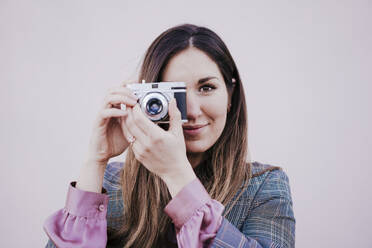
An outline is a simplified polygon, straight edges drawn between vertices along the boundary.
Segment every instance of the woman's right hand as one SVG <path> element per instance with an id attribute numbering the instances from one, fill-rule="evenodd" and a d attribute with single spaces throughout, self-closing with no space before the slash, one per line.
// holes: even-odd
<path id="1" fill-rule="evenodd" d="M 124 133 L 126 129 L 124 126 L 123 118 L 127 117 L 127 111 L 120 108 L 120 104 L 124 104 L 128 107 L 133 107 L 137 102 L 137 98 L 131 90 L 123 85 L 110 89 L 104 100 L 103 105 L 94 123 L 93 130 L 89 144 L 88 155 L 88 160 L 97 164 L 106 165 L 109 159 L 119 155 L 125 151 L 129 145 L 129 143 Z"/>

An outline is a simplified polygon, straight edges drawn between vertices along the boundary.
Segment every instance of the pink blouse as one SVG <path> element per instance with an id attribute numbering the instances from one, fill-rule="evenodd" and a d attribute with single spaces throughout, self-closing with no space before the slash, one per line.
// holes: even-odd
<path id="1" fill-rule="evenodd" d="M 44 229 L 46 233 L 56 246 L 61 248 L 66 247 L 87 247 L 91 248 L 96 247 L 106 247 L 107 239 L 107 222 L 106 218 L 108 202 L 108 195 L 105 193 L 98 193 L 85 191 L 75 188 L 75 182 L 72 182 L 69 187 L 65 207 L 59 210 L 46 219 L 44 223 Z M 167 215 L 172 219 L 176 230 L 176 235 L 178 247 L 204 247 L 210 243 L 216 235 L 222 221 L 222 214 L 224 207 L 221 203 L 211 198 L 199 180 L 195 179 L 183 188 L 167 205 L 164 210 Z"/>

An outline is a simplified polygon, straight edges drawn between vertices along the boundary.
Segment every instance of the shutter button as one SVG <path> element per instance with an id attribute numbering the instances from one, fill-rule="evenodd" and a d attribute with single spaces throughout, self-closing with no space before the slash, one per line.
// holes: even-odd
<path id="1" fill-rule="evenodd" d="M 105 210 L 105 206 L 102 204 L 100 204 L 99 207 L 99 211 L 101 211 L 101 212 Z"/>

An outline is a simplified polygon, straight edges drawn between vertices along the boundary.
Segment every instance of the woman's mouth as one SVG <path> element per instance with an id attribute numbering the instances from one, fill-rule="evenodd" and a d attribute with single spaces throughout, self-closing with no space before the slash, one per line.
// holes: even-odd
<path id="1" fill-rule="evenodd" d="M 187 125 L 183 126 L 183 131 L 185 135 L 193 136 L 198 135 L 203 131 L 208 124 L 203 124 L 205 125 Z"/>

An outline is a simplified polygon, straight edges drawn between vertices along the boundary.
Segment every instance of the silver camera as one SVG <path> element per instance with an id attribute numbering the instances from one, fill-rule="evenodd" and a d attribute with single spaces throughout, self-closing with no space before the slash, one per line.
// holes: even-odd
<path id="1" fill-rule="evenodd" d="M 182 122 L 187 122 L 186 101 L 186 84 L 183 82 L 152 82 L 150 83 L 142 83 L 128 84 L 127 87 L 131 89 L 135 95 L 139 98 L 139 102 L 141 109 L 149 119 L 156 123 L 169 123 L 168 107 L 171 99 L 174 98 L 176 99 L 178 109 L 180 110 Z M 121 109 L 125 109 L 127 107 L 123 104 L 121 104 Z"/>

